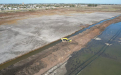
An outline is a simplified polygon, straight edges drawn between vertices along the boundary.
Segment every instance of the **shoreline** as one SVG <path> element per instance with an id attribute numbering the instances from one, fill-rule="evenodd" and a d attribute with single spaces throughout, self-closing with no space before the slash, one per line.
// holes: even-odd
<path id="1" fill-rule="evenodd" d="M 34 59 L 32 63 L 27 65 L 27 63 L 25 68 L 24 66 L 24 69 L 23 69 L 16 71 L 13 70 L 14 74 L 16 75 L 20 75 L 22 73 L 26 73 L 24 72 L 28 70 L 26 69 L 29 69 L 27 73 L 25 74 L 28 75 L 32 75 L 34 74 L 28 72 L 31 71 L 36 75 L 39 75 L 44 73 L 45 71 L 49 70 L 49 68 L 55 65 L 57 65 L 57 63 L 63 61 L 63 59 L 67 57 L 72 53 L 75 51 L 77 51 L 84 47 L 91 39 L 100 34 L 100 32 L 101 32 L 109 25 L 113 23 L 115 23 L 121 21 L 120 18 L 121 20 L 121 16 L 120 16 L 116 18 L 105 22 L 93 27 L 92 28 L 85 31 L 84 32 L 72 37 L 71 36 L 72 42 L 70 43 L 65 42 L 67 43 L 60 42 L 62 43 L 57 44 L 54 46 L 48 49 L 43 53 L 47 53 L 45 55 L 48 55 L 48 56 L 45 56 L 43 59 L 43 56 L 44 54 L 40 53 L 39 52 L 37 57 L 36 55 L 30 56 L 34 58 L 35 58 L 35 57 L 39 59 Z M 23 60 L 19 62 L 13 65 L 14 66 L 7 68 L 9 69 L 4 70 L 4 72 L 8 70 L 12 70 L 12 67 L 14 68 L 17 67 L 18 64 L 20 68 L 20 63 L 21 63 L 26 64 L 22 61 L 26 62 L 24 61 L 28 62 L 27 60 Z M 41 72 L 33 72 L 34 68 L 33 70 L 28 68 L 31 68 L 33 67 L 37 68 L 38 67 L 42 67 L 36 70 L 39 71 Z M 49 53 L 49 55 L 48 54 L 47 52 L 49 51 L 53 51 Z M 83 41 L 83 45 L 82 43 L 82 40 L 85 40 L 87 41 Z M 26 59 L 29 59 L 30 61 L 30 58 L 30 57 Z M 80 39 L 81 41 L 79 41 Z M 40 57 L 41 55 L 42 57 Z M 3 72 L 2 70 L 1 72 Z M 9 75 L 9 72 L 8 73 Z"/>
<path id="2" fill-rule="evenodd" d="M 33 50 L 26 53 L 18 56 L 12 59 L 8 60 L 0 64 L 0 70 L 6 67 L 6 66 L 4 67 L 4 65 L 6 65 L 8 63 L 14 64 L 18 62 L 18 60 L 22 60 L 28 58 L 28 57 L 38 53 L 37 52 L 40 52 L 43 51 L 44 48 L 44 50 L 47 49 L 48 47 L 46 46 L 51 45 L 51 44 L 56 43 L 57 44 L 61 42 L 61 39 L 58 39 L 45 45 Z M 80 31 L 80 30 L 83 30 L 84 28 L 87 28 L 93 25 L 98 25 L 99 22 L 96 23 L 91 25 L 83 25 L 83 26 L 80 26 L 82 28 L 72 33 L 72 34 L 69 34 L 69 35 L 62 37 L 64 38 L 64 37 L 67 37 L 69 38 L 73 36 L 75 36 L 75 35 L 72 35 Z M 100 22 L 105 20 L 108 20 L 108 19 L 101 20 Z M 11 63 L 11 60 L 13 63 Z M 115 17 L 117 17 L 116 15 Z M 76 35 L 78 35 L 77 33 Z M 49 46 L 50 48 L 51 46 Z M 8 67 L 9 65 L 7 65 Z M 114 18 L 114 17 L 111 17 Z M 111 19 L 111 18 L 108 18 Z M 44 47 L 47 47 L 47 48 Z M 118 15 L 119 16 L 119 15 Z M 53 45 L 54 46 L 54 45 Z M 17 60 L 17 61 L 16 60 Z M 2 68 L 1 68 L 2 67 Z"/>
<path id="3" fill-rule="evenodd" d="M 79 13 L 71 14 L 71 16 L 67 15 L 60 15 L 42 16 L 42 17 L 40 16 L 32 18 L 24 19 L 17 22 L 16 24 L 0 25 L 0 39 L 1 43 L 0 49 L 1 47 L 0 54 L 0 63 L 1 63 L 14 58 L 16 57 L 24 54 L 41 47 L 51 42 L 61 38 L 69 34 L 71 34 L 76 31 L 82 28 L 82 26 L 88 26 L 98 22 L 102 20 L 110 18 L 114 16 L 119 15 L 119 13 L 106 13 L 97 12 L 93 13 Z"/>

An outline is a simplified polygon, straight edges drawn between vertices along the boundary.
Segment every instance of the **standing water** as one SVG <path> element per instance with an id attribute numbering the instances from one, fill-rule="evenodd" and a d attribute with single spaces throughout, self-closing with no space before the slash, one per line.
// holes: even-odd
<path id="1" fill-rule="evenodd" d="M 51 43 L 40 48 L 25 54 L 21 56 L 16 58 L 9 61 L 9 60 L 6 62 L 2 64 L 0 64 L 0 70 L 13 64 L 21 60 L 26 59 L 26 58 L 38 53 L 49 48 L 50 47 L 51 47 L 61 42 L 61 40 L 59 38 L 58 40 Z M 96 25 L 101 24 L 101 23 L 106 21 L 109 20 L 113 19 L 119 16 L 120 15 L 116 16 L 112 18 L 100 21 L 100 22 L 92 25 L 79 31 L 78 31 L 75 33 L 71 35 L 67 36 L 67 38 L 71 37 L 83 32 L 84 31 L 91 28 L 92 27 Z"/>
<path id="2" fill-rule="evenodd" d="M 121 22 L 113 24 L 112 24 L 105 29 L 100 35 L 95 38 L 91 40 L 92 41 L 88 43 L 86 47 L 77 52 L 74 53 L 70 56 L 72 56 L 67 62 L 66 67 L 67 73 L 64 75 L 121 75 Z"/>

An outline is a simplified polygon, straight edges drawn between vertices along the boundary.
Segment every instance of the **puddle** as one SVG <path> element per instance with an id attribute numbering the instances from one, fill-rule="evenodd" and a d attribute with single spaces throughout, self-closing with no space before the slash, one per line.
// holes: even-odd
<path id="1" fill-rule="evenodd" d="M 28 57 L 29 57 L 42 51 L 49 48 L 50 47 L 51 47 L 61 42 L 60 38 L 59 40 L 53 42 L 40 48 L 25 54 L 21 56 L 11 60 L 11 61 L 6 62 L 2 64 L 0 64 L 0 70 L 6 67 L 8 67 L 8 66 L 13 64 Z M 67 36 L 67 38 L 74 36 L 80 33 L 81 33 L 87 29 L 89 29 L 94 26 L 99 24 L 105 21 L 113 19 L 117 17 L 119 16 L 117 16 L 106 20 L 103 20 L 98 23 L 92 25 L 79 31 L 78 31 L 75 33 L 71 35 Z"/>
<path id="2" fill-rule="evenodd" d="M 121 41 L 121 22 L 118 23 L 112 24 L 105 29 L 100 35 L 96 37 L 99 40 L 92 39 L 87 45 L 87 46 L 79 51 L 73 53 L 70 58 L 67 62 L 66 67 L 67 73 L 64 75 L 121 75 L 121 70 L 120 72 L 121 68 L 121 42 L 118 41 Z"/>

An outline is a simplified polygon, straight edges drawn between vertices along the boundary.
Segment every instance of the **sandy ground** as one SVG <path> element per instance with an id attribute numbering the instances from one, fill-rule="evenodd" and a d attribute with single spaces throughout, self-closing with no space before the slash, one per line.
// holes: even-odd
<path id="1" fill-rule="evenodd" d="M 67 15 L 57 15 L 43 16 L 25 19 L 17 21 L 17 23 L 13 24 L 4 24 L 0 25 L 0 63 L 2 63 L 6 61 L 16 57 L 33 50 L 47 44 L 60 38 L 70 34 L 80 29 L 82 25 L 90 25 L 99 21 L 116 16 L 120 14 L 121 13 L 117 13 L 101 12 L 97 12 L 93 13 L 75 13 Z"/>

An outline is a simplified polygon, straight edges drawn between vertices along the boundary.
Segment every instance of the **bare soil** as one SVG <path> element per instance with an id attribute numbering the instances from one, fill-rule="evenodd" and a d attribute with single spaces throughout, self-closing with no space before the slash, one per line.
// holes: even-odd
<path id="1" fill-rule="evenodd" d="M 96 7 L 81 7 L 77 8 L 79 7 L 75 8 L 63 8 L 51 9 L 45 10 L 31 11 L 19 12 L 5 13 L 0 13 L 0 25 L 5 23 L 12 24 L 17 23 L 15 22 L 19 20 L 26 19 L 27 17 L 31 18 L 29 17 L 35 17 L 47 15 L 65 15 L 66 14 L 67 15 L 71 13 L 86 13 L 101 12 L 117 12 L 121 13 L 121 9 L 119 4 L 119 7 L 118 5 L 114 6 L 106 5 L 108 6 L 101 6 L 103 5 Z"/>
<path id="2" fill-rule="evenodd" d="M 113 23 L 116 23 L 121 21 L 121 16 L 117 17 L 117 18 L 104 22 L 103 23 L 93 27 L 92 28 L 85 31 L 84 32 L 70 38 L 71 40 L 72 38 L 72 42 L 68 43 L 70 42 L 62 42 L 42 52 L 32 56 L 15 64 L 12 65 L 7 68 L 4 69 L 0 71 L 0 75 L 41 75 L 46 73 L 44 72 L 46 72 L 51 68 L 56 65 L 62 62 L 63 62 L 69 58 L 70 57 L 67 57 L 75 51 L 77 51 L 84 47 L 89 41 L 98 35 L 108 26 Z"/>
<path id="3" fill-rule="evenodd" d="M 0 64 L 12 59 L 13 59 L 24 54 L 39 48 L 43 46 L 59 39 L 66 36 L 71 34 L 83 28 L 83 27 L 91 25 L 100 21 L 106 19 L 119 15 L 121 13 L 113 12 L 104 12 L 86 11 L 76 11 L 73 9 L 52 9 L 50 10 L 45 10 L 29 12 L 8 13 L 0 14 L 0 24 L 1 22 L 0 29 Z"/>
<path id="4" fill-rule="evenodd" d="M 28 18 L 33 17 L 35 17 L 47 15 L 63 15 L 64 14 L 65 15 L 70 13 L 74 13 L 78 12 L 78 11 L 63 9 L 49 9 L 51 10 L 47 10 L 35 11 L 30 11 L 22 12 L 8 13 L 1 13 L 0 16 L 0 25 L 5 23 L 9 24 L 13 24 L 17 22 L 16 21 L 24 19 L 26 19 L 28 17 Z M 83 13 L 87 12 L 88 13 L 92 13 L 88 11 L 83 11 Z M 81 10 L 80 12 L 82 12 Z M 23 19 L 23 17 L 24 17 L 24 18 Z M 26 17 L 26 18 L 25 18 L 25 17 Z"/>

